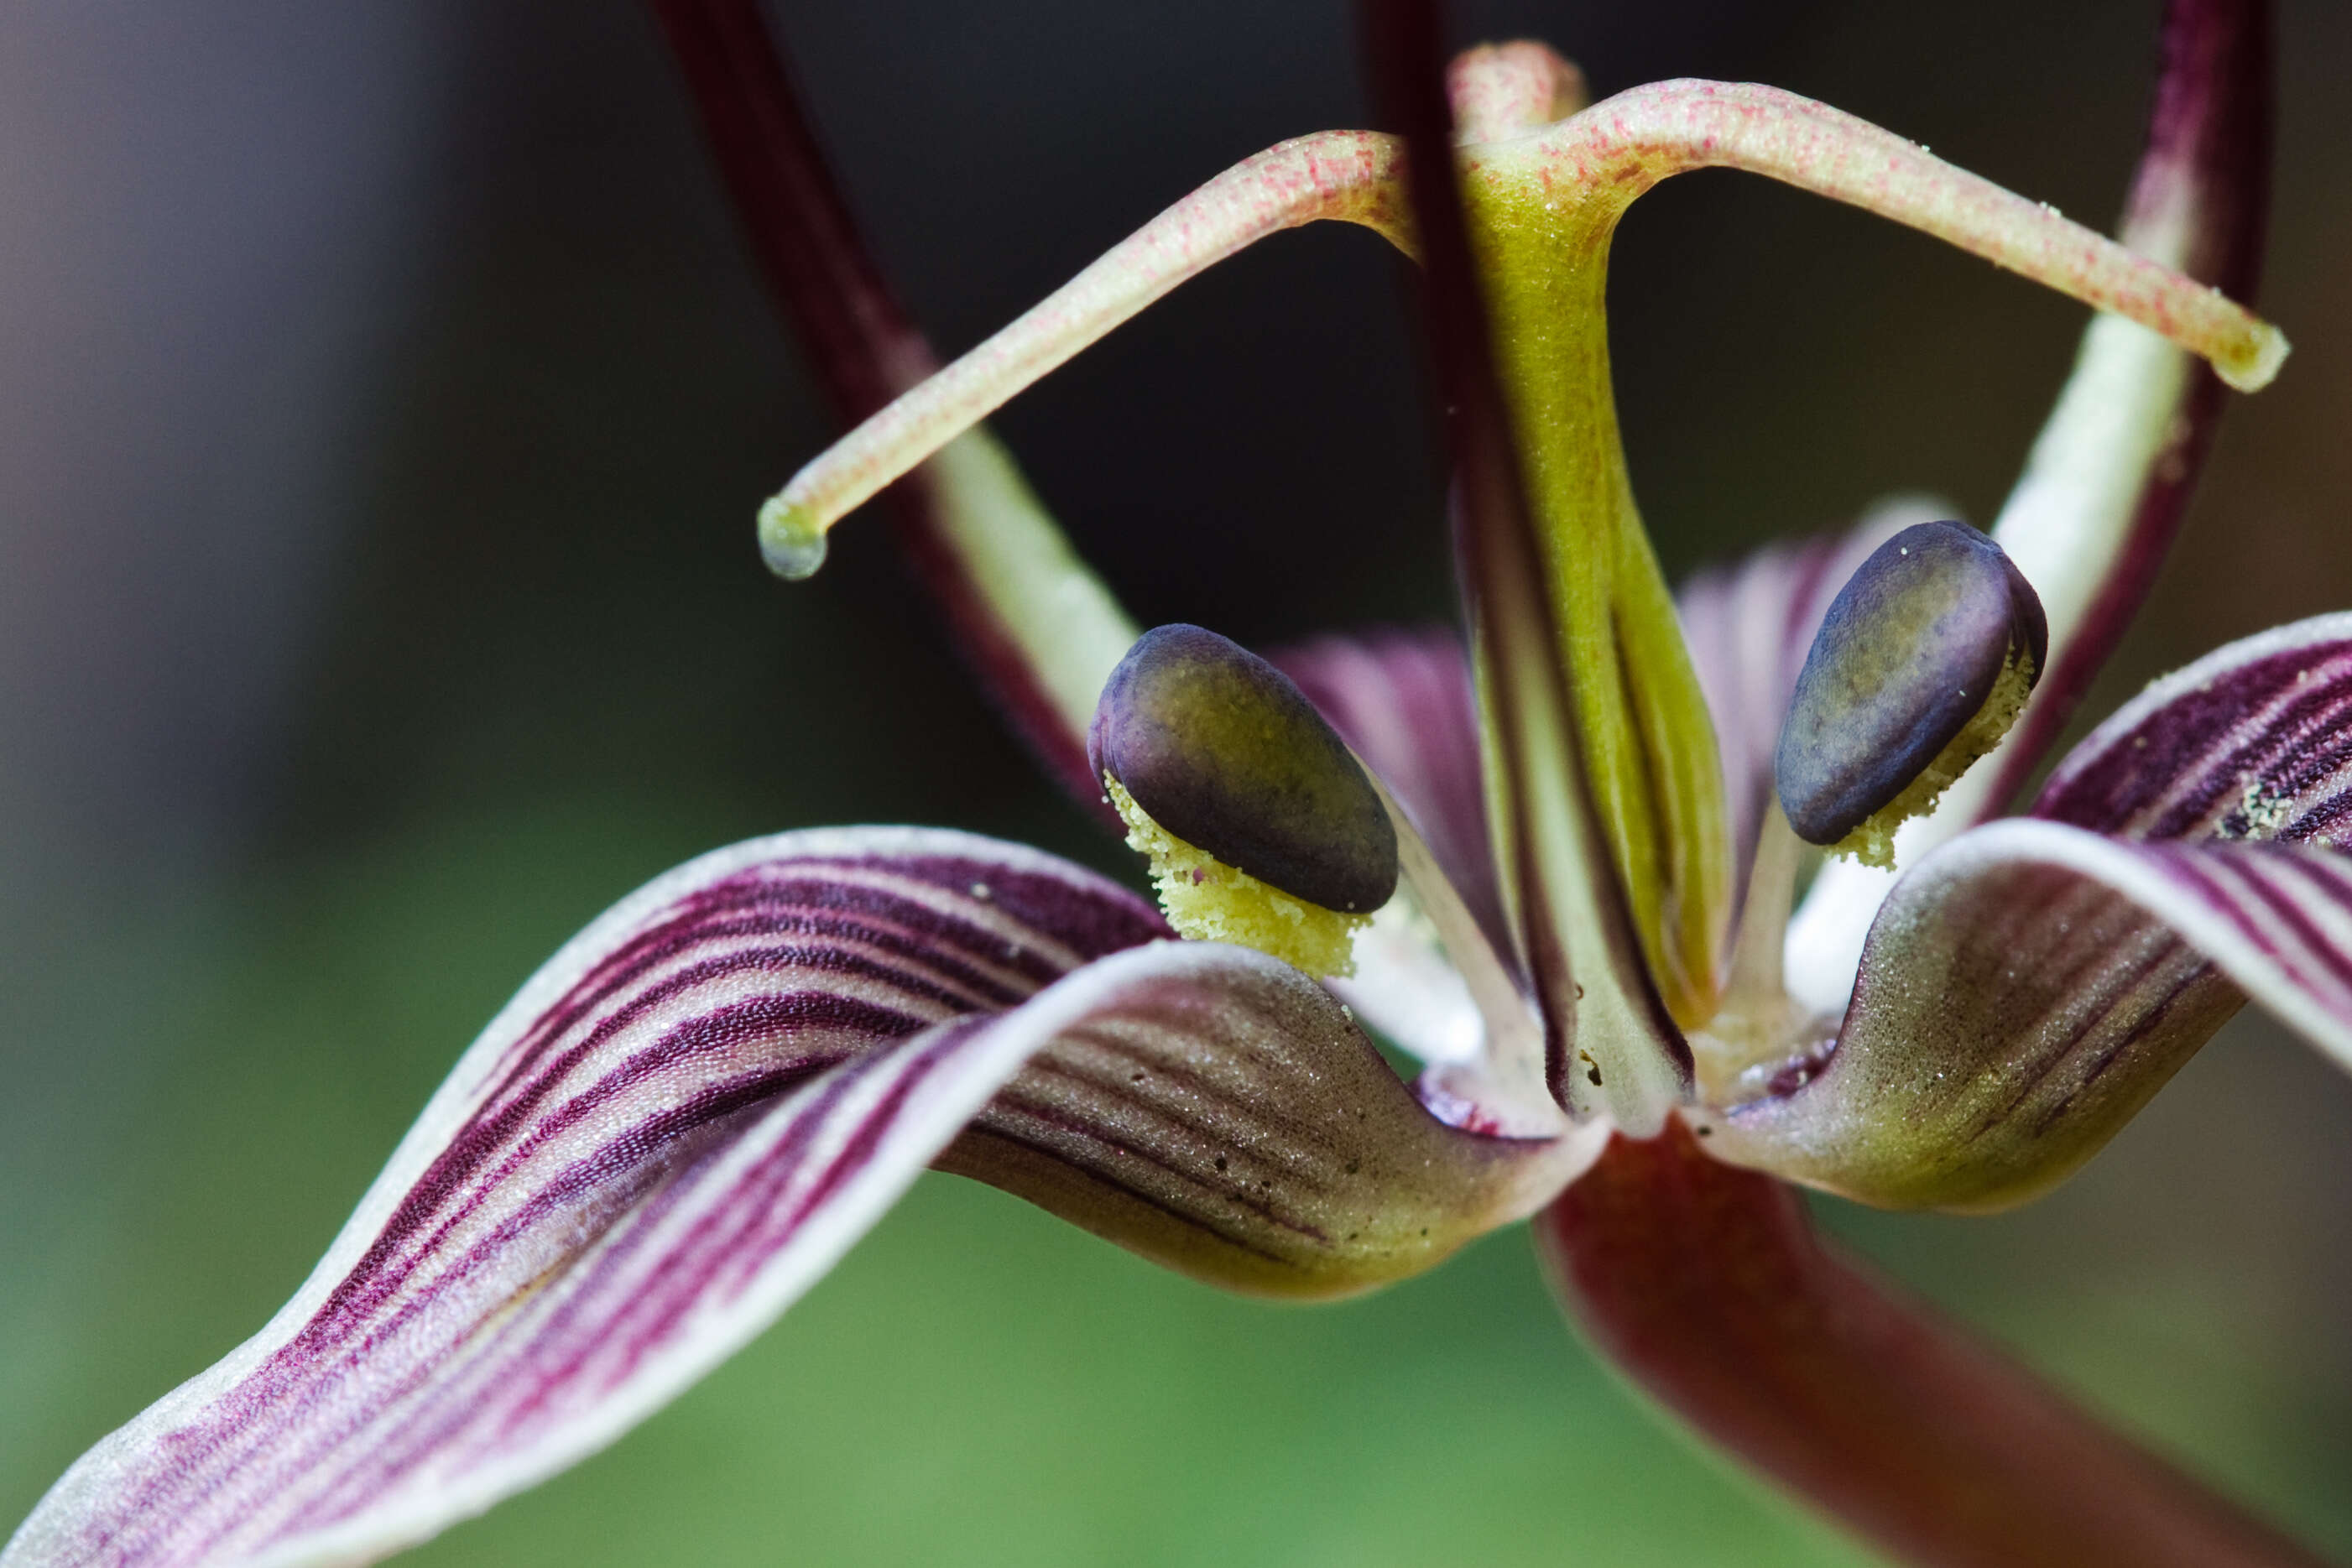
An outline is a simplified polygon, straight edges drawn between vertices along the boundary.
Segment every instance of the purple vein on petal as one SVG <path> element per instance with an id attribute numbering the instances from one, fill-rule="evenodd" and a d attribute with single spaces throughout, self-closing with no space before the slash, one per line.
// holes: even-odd
<path id="1" fill-rule="evenodd" d="M 789 834 L 717 852 L 656 881 L 592 925 L 522 989 L 458 1065 L 302 1291 L 261 1333 L 97 1447 L 58 1484 L 0 1558 L 10 1568 L 356 1563 L 415 1542 L 606 1444 L 740 1345 L 822 1274 L 928 1164 L 994 1182 L 1149 1256 L 1233 1287 L 1299 1296 L 1359 1291 L 1428 1267 L 1470 1239 L 1543 1204 L 1597 1155 L 1601 1137 L 1485 1138 L 1440 1123 L 1413 1098 L 1330 993 L 1292 968 L 1244 948 L 1169 941 L 1160 918 L 1132 893 L 1032 851 L 938 831 L 868 828 Z"/>
<path id="2" fill-rule="evenodd" d="M 636 1416 L 600 1411 L 689 1313 L 720 1312 L 767 1280 L 771 1262 L 872 1170 L 883 1140 L 897 1139 L 889 1180 L 903 1186 L 1032 1049 L 980 1041 L 973 1031 L 1090 960 L 1166 936 L 1157 915 L 1126 890 L 1028 851 L 942 831 L 850 830 L 782 836 L 720 852 L 658 880 L 583 932 L 485 1030 L 298 1298 L 255 1340 L 107 1442 L 62 1482 L 6 1552 L 8 1563 L 155 1563 L 370 1554 L 423 1536 L 606 1440 Z M 665 1215 L 717 1192 L 733 1195 L 678 1235 L 663 1235 Z M 475 1458 L 522 1466 L 516 1477 L 469 1495 Z M 604 1281 L 640 1270 L 610 1310 L 586 1306 Z M 758 1156 L 715 1190 L 710 1174 Z"/>
<path id="3" fill-rule="evenodd" d="M 988 1122 L 991 1134 L 1055 1159 L 1066 1158 L 1068 1141 L 1083 1142 L 1104 1155 L 1147 1164 L 1169 1178 L 1185 1179 L 1186 1174 L 1180 1165 L 1143 1140 L 1122 1138 L 1095 1121 L 1067 1113 L 1054 1103 L 1013 1086 L 999 1095 L 992 1103 Z M 1295 1215 L 1284 1207 L 1236 1189 L 1226 1194 L 1224 1202 L 1309 1243 L 1328 1244 L 1332 1239 L 1327 1229 Z M 1220 1239 L 1272 1263 L 1284 1262 L 1284 1253 L 1229 1229 Z M 1194 1224 L 1193 1217 L 1181 1207 L 1154 1200 L 1149 1193 L 1130 1192 L 1130 1196 L 1153 1204 L 1171 1218 Z M 1032 1076 L 1038 1081 L 1070 1075 L 1047 1062 L 1032 1069 Z M 1045 1129 L 1062 1134 L 1062 1141 L 1050 1141 L 1040 1134 Z M 1202 1131 L 1205 1124 L 1183 1130 Z"/>
<path id="4" fill-rule="evenodd" d="M 1474 1236 L 1530 1211 L 1591 1162 L 1606 1131 L 1570 1128 L 1555 1116 L 1545 1136 L 1486 1136 L 1441 1121 L 1412 1095 L 1329 991 L 1262 954 L 1181 943 L 1173 951 L 1224 966 L 1222 998 L 1206 1008 L 1198 987 L 1169 985 L 1155 997 L 1139 991 L 1125 1017 L 1064 1035 L 1005 1088 L 940 1161 L 941 1167 L 993 1183 L 1155 1260 L 1234 1290 L 1297 1299 L 1355 1293 L 1425 1269 Z"/>
<path id="5" fill-rule="evenodd" d="M 2283 627 L 2231 645 L 2154 684 L 2100 727 L 2059 765 L 2031 810 L 2036 816 L 2136 838 L 2168 840 L 2212 834 L 2324 841 L 2333 837 L 2352 812 L 2352 615 L 2336 614 Z"/>
<path id="6" fill-rule="evenodd" d="M 1079 930 L 1080 947 L 1051 958 L 894 891 L 854 880 L 886 869 L 876 862 L 817 862 L 782 878 L 748 873 L 698 891 L 597 966 L 523 1034 L 479 1113 L 457 1134 L 375 1244 L 385 1258 L 497 1154 L 507 1156 L 490 1181 L 510 1178 L 533 1152 L 647 1077 L 768 1030 L 845 1043 L 804 1045 L 796 1061 L 752 1075 L 773 1089 L 829 1064 L 858 1042 L 901 1037 L 954 1012 L 1011 1004 L 1077 962 L 1162 934 L 1156 922 L 1130 915 L 1125 929 Z M 571 1071 L 656 1010 L 702 987 L 775 974 L 768 960 L 833 980 L 871 980 L 923 1006 L 911 1012 L 827 990 L 762 993 L 691 1017 L 583 1091 L 570 1085 Z M 892 883 L 963 891 L 979 882 L 1010 912 L 1056 913 L 1038 883 L 976 861 L 945 859 L 888 867 Z M 751 946 L 688 964 L 655 982 L 646 977 L 656 967 L 728 941 L 774 935 L 782 929 L 826 945 L 798 947 Z M 564 1109 L 549 1113 L 542 1105 L 568 1088 L 575 1095 Z M 977 967 L 993 958 L 1013 969 L 1011 977 Z M 444 1232 L 471 1210 L 441 1213 Z"/>

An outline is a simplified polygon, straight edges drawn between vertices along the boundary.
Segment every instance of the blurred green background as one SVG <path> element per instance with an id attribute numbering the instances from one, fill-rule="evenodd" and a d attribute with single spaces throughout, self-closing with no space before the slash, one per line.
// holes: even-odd
<path id="1" fill-rule="evenodd" d="M 999 733 L 869 521 L 846 527 L 821 579 L 787 589 L 758 568 L 751 507 L 825 438 L 816 402 L 749 271 L 651 26 L 625 3 L 28 0 L 0 28 L 0 1525 L 15 1521 L 85 1446 L 254 1330 L 295 1286 L 459 1048 L 562 937 L 654 871 L 734 837 L 827 821 L 949 822 L 1128 869 Z M 1817 1563 L 1866 1559 L 1656 1422 L 1561 1327 L 1516 1232 L 1370 1301 L 1306 1311 L 1237 1302 L 1160 1273 L 992 1192 L 934 1176 L 779 1328 L 608 1453 L 416 1553 L 419 1563 Z M 1830 1226 L 2149 1441 L 2332 1552 L 2352 1556 L 2352 1085 L 2259 1019 L 2240 1019 L 2074 1184 L 2019 1215 L 1967 1221 L 1822 1208 Z M 1672 570 L 1923 487 L 1988 521 L 2071 357 L 2081 311 L 1909 234 L 1760 182 L 1709 173 L 1668 184 L 1627 222 L 1612 285 L 1621 393 L 1637 484 Z M 1145 621 L 1189 618 L 1263 645 L 1334 624 L 1444 616 L 1444 550 L 1391 257 L 1368 235 L 1290 235 L 1194 285 L 1009 410 L 1001 422 L 1046 497 Z M 876 246 L 942 346 L 971 343 L 1195 182 L 1282 136 L 1363 119 L 1344 5 L 866 0 L 778 15 Z M 1539 34 L 1582 61 L 1601 92 L 1666 75 L 1753 78 L 1822 97 L 2101 225 L 2117 209 L 2141 125 L 2158 4 L 1648 2 L 1639 6 L 1491 2 L 1460 10 L 1463 37 Z M 2352 171 L 2352 11 L 2288 4 L 2269 308 L 2299 349 L 2280 384 L 2234 413 L 2175 565 L 2096 706 L 2232 635 L 2352 602 L 2346 175 Z"/>

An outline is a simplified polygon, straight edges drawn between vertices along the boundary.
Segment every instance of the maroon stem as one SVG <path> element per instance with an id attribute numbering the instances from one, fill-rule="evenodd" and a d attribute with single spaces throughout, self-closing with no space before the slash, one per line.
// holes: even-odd
<path id="1" fill-rule="evenodd" d="M 1454 162 L 1442 26 L 1436 0 L 1365 0 L 1360 9 L 1367 76 L 1380 124 L 1402 135 L 1422 263 L 1419 316 L 1454 477 L 1456 548 L 1471 623 L 1491 640 L 1481 671 L 1495 717 L 1497 761 L 1506 778 L 1522 781 L 1535 773 L 1522 715 L 1539 699 L 1574 723 L 1574 713 L 1553 653 L 1557 634 L 1540 586 L 1547 579 L 1530 516 L 1512 423 L 1494 358 L 1488 317 L 1465 222 Z M 1532 802 L 1517 782 L 1503 796 L 1512 824 L 1503 836 L 1529 979 L 1545 1022 L 1547 1073 L 1555 1095 L 1566 1103 L 1565 1079 L 1575 1068 L 1568 1038 L 1583 988 L 1570 973 L 1558 911 L 1552 910 L 1527 817 Z M 1612 913 L 1602 937 L 1649 1016 L 1652 1037 L 1673 1055 L 1687 1082 L 1690 1052 L 1653 984 L 1612 862 L 1597 869 L 1601 904 Z M 1605 842 L 1588 798 L 1579 798 L 1591 841 Z M 1549 681 L 1550 692 L 1515 687 L 1519 681 Z"/>
<path id="2" fill-rule="evenodd" d="M 1717 1443 L 1903 1561 L 1948 1568 L 2279 1568 L 2320 1561 L 2157 1457 L 2122 1438 L 1914 1299 L 1822 1244 L 1792 1187 L 1712 1160 L 1678 1121 L 1651 1143 L 1615 1139 L 1598 1166 L 1535 1222 L 1539 1248 L 1569 1313 L 1630 1378 Z"/>
<path id="3" fill-rule="evenodd" d="M 767 283 L 799 336 L 820 382 L 845 425 L 866 417 L 937 369 L 937 359 L 891 293 L 862 241 L 796 94 L 783 53 L 754 0 L 646 0 L 678 62 L 705 133 Z M 976 590 L 942 527 L 932 470 L 924 466 L 889 489 L 899 546 L 944 612 L 955 641 L 988 691 L 1052 774 L 1090 810 L 1100 810 L 1100 789 L 1087 766 L 1083 734 L 1068 727 L 1013 643 L 994 607 Z"/>
<path id="4" fill-rule="evenodd" d="M 2187 274 L 2250 306 L 2256 296 L 2266 237 L 2274 93 L 2274 26 L 2270 0 L 2170 0 L 2163 26 L 2158 85 L 2144 155 L 2137 171 L 2120 235 L 2126 245 L 2146 247 L 2151 236 L 2185 221 L 2191 234 L 2188 253 L 2172 260 Z M 2168 445 L 2150 467 L 2116 562 L 2060 660 L 2042 679 L 2013 735 L 1996 760 L 2000 770 L 1987 799 L 1989 814 L 2006 810 L 2077 708 L 2147 596 L 2179 532 L 2227 402 L 2227 391 L 2208 366 L 2193 367 Z"/>

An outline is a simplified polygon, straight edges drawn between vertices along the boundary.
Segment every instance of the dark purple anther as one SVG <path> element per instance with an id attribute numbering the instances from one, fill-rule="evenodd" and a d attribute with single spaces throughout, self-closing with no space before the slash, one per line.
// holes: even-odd
<path id="1" fill-rule="evenodd" d="M 1329 910 L 1366 914 L 1389 901 L 1398 878 L 1397 837 L 1381 802 L 1360 764 L 1297 685 L 1272 664 L 1212 631 L 1181 623 L 1157 627 L 1136 641 L 1108 680 L 1088 733 L 1088 758 L 1097 777 L 1108 774 L 1167 832 L 1276 888 Z"/>
<path id="2" fill-rule="evenodd" d="M 1924 786 L 1894 820 L 1919 811 L 2004 733 L 2045 660 L 2047 623 L 2034 590 L 1990 538 L 1958 522 L 1938 521 L 1905 528 L 1870 557 L 1832 601 L 1802 668 L 1778 743 L 1775 778 L 1781 806 L 1798 836 L 1815 844 L 1836 844 L 1918 784 Z"/>

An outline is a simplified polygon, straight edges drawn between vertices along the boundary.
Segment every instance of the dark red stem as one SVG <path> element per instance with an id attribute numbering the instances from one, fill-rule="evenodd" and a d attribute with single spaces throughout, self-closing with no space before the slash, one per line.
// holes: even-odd
<path id="1" fill-rule="evenodd" d="M 1488 319 L 1461 212 L 1452 147 L 1452 120 L 1442 72 L 1444 57 L 1439 13 L 1433 0 L 1367 0 L 1361 8 L 1363 50 L 1377 125 L 1404 138 L 1409 193 L 1422 247 L 1415 309 L 1453 479 L 1455 550 L 1469 622 L 1551 633 L 1549 611 L 1535 590 L 1545 578 L 1534 549 L 1522 475 L 1493 357 Z M 1572 986 L 1542 879 L 1529 859 L 1529 835 L 1517 824 L 1503 840 L 1517 859 L 1509 879 L 1517 888 L 1520 944 L 1545 1023 L 1547 1073 L 1556 1097 L 1570 1065 L 1567 1031 L 1560 1021 L 1573 1017 Z M 1490 646 L 1484 677 L 1498 685 L 1490 709 L 1497 715 L 1497 760 L 1507 779 L 1528 776 L 1509 684 L 1524 665 Z M 1523 816 L 1525 804 L 1515 789 L 1504 798 L 1507 810 Z"/>
<path id="2" fill-rule="evenodd" d="M 2305 1568 L 2321 1561 L 2154 1456 L 2119 1437 L 1911 1297 L 1823 1245 L 1792 1187 L 1711 1160 L 1678 1122 L 1651 1143 L 1615 1140 L 1596 1167 L 1537 1219 L 1536 1236 L 1562 1301 L 1588 1335 L 1638 1385 L 1717 1444 L 1902 1561 L 1948 1568 Z"/>
<path id="3" fill-rule="evenodd" d="M 793 85 L 788 62 L 754 0 L 647 0 L 681 70 L 761 274 L 798 335 L 821 384 L 845 425 L 865 418 L 937 368 L 930 348 L 894 298 L 860 237 Z M 1012 641 L 995 610 L 977 592 L 942 529 L 930 470 L 919 468 L 889 489 L 899 544 L 919 577 L 940 603 L 963 655 L 1014 727 L 1051 772 L 1089 810 L 1099 810 L 1100 789 L 1085 763 L 1084 736 L 1066 725 Z"/>
<path id="4" fill-rule="evenodd" d="M 2121 240 L 2144 248 L 2160 230 L 2185 222 L 2192 235 L 2187 256 L 2172 259 L 2189 275 L 2250 306 L 2258 289 L 2267 229 L 2274 96 L 2274 28 L 2271 0 L 2171 0 L 2162 31 L 2158 87 L 2144 153 L 2126 210 Z M 2010 743 L 2001 749 L 1989 814 L 2006 810 L 2074 712 L 2147 596 L 2178 534 L 2211 445 L 2229 394 L 2209 366 L 2194 368 L 2170 440 L 2144 483 L 2121 554 L 2062 658 L 2042 678 Z"/>
<path id="5" fill-rule="evenodd" d="M 1555 686 L 1545 697 L 1574 725 L 1573 710 L 1555 658 L 1556 632 L 1541 586 L 1548 579 L 1530 517 L 1511 419 L 1496 365 L 1486 304 L 1475 266 L 1458 189 L 1442 26 L 1436 0 L 1364 0 L 1361 10 L 1364 53 L 1377 122 L 1404 139 L 1408 183 L 1421 249 L 1419 316 L 1453 474 L 1456 549 L 1471 622 L 1493 640 L 1482 667 L 1496 724 L 1497 758 L 1506 777 L 1518 781 L 1535 774 L 1520 716 L 1527 705 L 1512 683 L 1545 679 Z M 1573 1069 L 1567 1037 L 1581 990 L 1570 972 L 1525 818 L 1530 805 L 1523 788 L 1512 788 L 1504 801 L 1520 820 L 1507 835 L 1523 954 L 1546 1027 L 1547 1071 L 1555 1095 L 1566 1103 L 1565 1078 Z M 1655 1038 L 1689 1074 L 1689 1051 L 1650 979 L 1612 865 L 1601 871 L 1602 899 L 1616 913 L 1607 933 L 1621 975 L 1640 988 Z M 1593 841 L 1601 841 L 1599 823 L 1587 819 Z"/>

